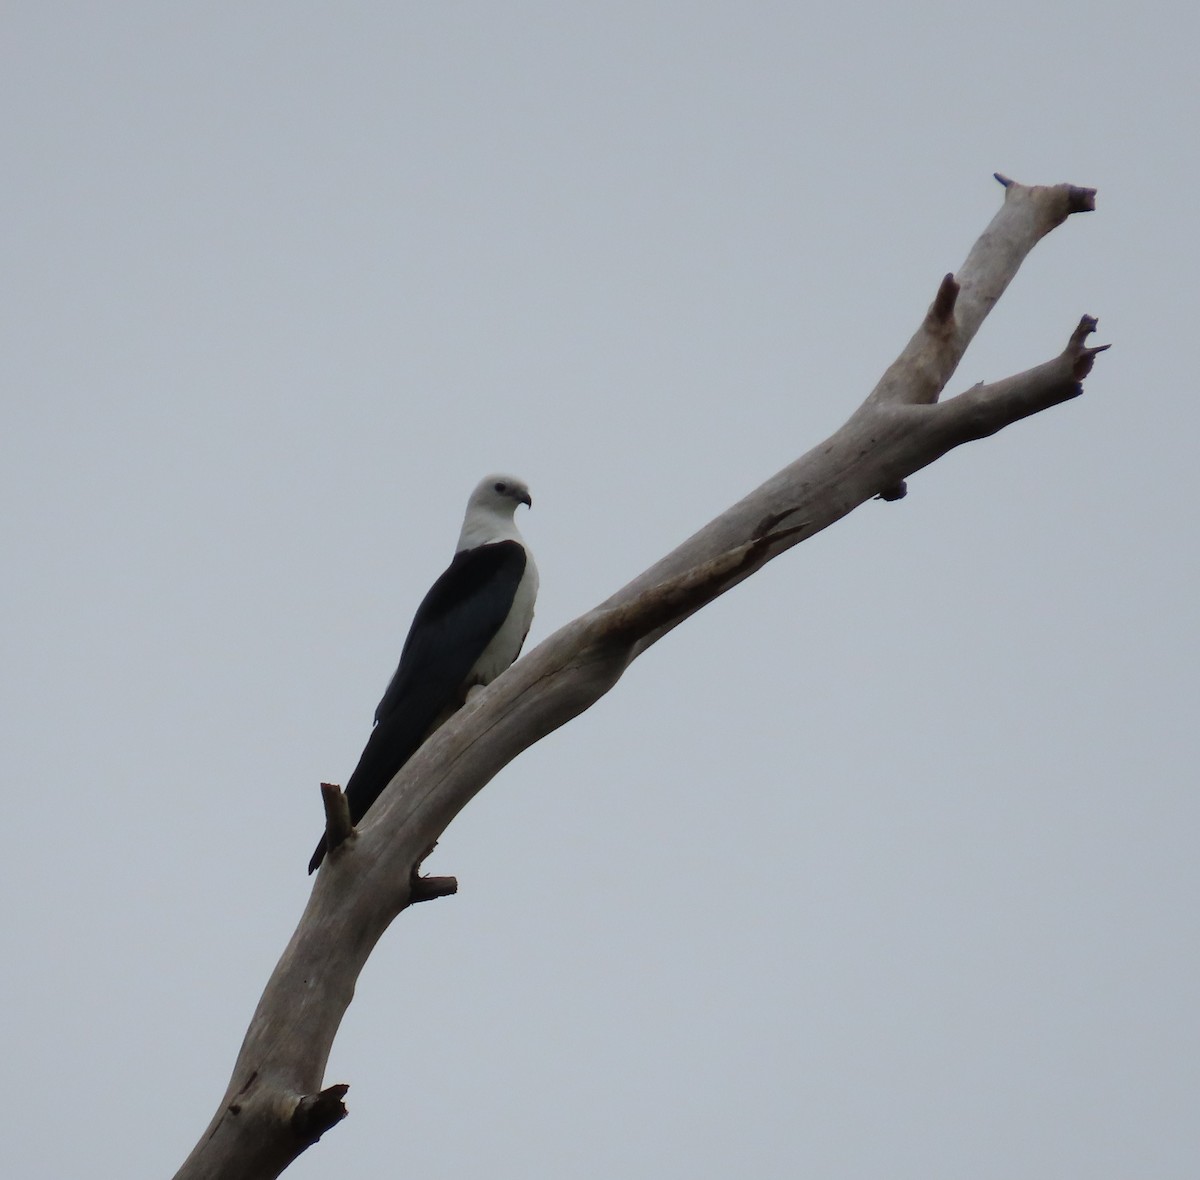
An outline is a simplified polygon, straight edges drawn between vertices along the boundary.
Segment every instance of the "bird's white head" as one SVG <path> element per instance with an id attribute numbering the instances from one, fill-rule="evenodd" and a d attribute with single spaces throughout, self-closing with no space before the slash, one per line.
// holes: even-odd
<path id="1" fill-rule="evenodd" d="M 506 539 L 522 540 L 514 520 L 515 510 L 520 503 L 531 507 L 532 500 L 526 483 L 512 475 L 492 474 L 480 481 L 469 498 L 457 549 L 462 550 Z"/>

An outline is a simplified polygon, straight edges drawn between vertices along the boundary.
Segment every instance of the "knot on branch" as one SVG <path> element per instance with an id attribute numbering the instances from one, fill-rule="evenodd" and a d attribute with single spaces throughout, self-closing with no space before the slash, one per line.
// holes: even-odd
<path id="1" fill-rule="evenodd" d="M 336 1084 L 316 1094 L 306 1095 L 299 1100 L 290 1121 L 292 1131 L 302 1145 L 302 1150 L 316 1143 L 324 1133 L 346 1117 L 349 1112 L 342 1101 L 350 1088 L 345 1084 Z"/>

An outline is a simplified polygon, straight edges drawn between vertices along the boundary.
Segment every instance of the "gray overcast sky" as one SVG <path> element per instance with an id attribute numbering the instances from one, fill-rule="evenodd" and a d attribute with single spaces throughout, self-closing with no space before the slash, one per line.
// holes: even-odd
<path id="1" fill-rule="evenodd" d="M 1196 601 L 1197 23 L 1194 5 L 647 3 L 5 4 L 0 45 L 3 103 L 3 588 L 0 721 L 6 796 L 1 1171 L 8 1177 L 170 1176 L 215 1109 L 254 1003 L 307 898 L 306 860 L 322 823 L 316 783 L 349 774 L 419 598 L 449 557 L 468 489 L 488 469 L 518 471 L 536 496 L 523 525 L 543 571 L 536 643 L 836 427 L 865 395 L 1000 203 L 991 173 L 1098 186 L 1098 213 L 1074 218 L 1040 245 L 966 357 L 951 391 L 1049 359 L 1086 311 L 1112 343 L 1081 399 L 951 455 L 913 479 L 903 503 L 871 504 L 771 566 L 655 647 L 595 709 L 519 758 L 453 824 L 428 867 L 460 876 L 461 895 L 403 915 L 366 968 L 327 1074 L 350 1085 L 351 1116 L 288 1176 L 557 1177 L 1188 1177 L 1200 1159 L 1195 742 Z"/>

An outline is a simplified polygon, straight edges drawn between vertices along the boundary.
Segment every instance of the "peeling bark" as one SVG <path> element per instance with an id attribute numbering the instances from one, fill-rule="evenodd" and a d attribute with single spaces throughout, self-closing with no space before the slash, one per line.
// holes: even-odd
<path id="1" fill-rule="evenodd" d="M 428 740 L 392 781 L 357 831 L 351 827 L 340 790 L 323 788 L 330 849 L 299 924 L 268 983 L 244 1040 L 225 1096 L 204 1135 L 178 1173 L 175 1180 L 266 1180 L 279 1175 L 290 1162 L 345 1116 L 345 1084 L 320 1088 L 327 1057 L 362 968 L 380 936 L 405 906 L 455 892 L 455 879 L 419 877 L 419 865 L 452 819 L 495 774 L 522 751 L 593 704 L 615 684 L 631 661 L 682 621 L 787 549 L 832 524 L 868 499 L 901 499 L 906 478 L 958 446 L 1075 397 L 1102 347 L 1087 346 L 1097 321 L 1084 315 L 1060 355 L 1020 374 L 939 400 L 970 342 L 1034 245 L 1071 214 L 1094 209 L 1095 190 L 1066 185 L 1028 187 L 996 174 L 1005 191 L 1003 204 L 956 274 L 945 276 L 919 329 L 846 425 L 722 514 L 599 606 L 563 627 L 472 699 Z"/>

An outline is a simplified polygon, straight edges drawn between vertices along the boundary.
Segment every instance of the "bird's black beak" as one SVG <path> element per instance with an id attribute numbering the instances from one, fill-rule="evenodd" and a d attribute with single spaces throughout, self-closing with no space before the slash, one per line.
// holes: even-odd
<path id="1" fill-rule="evenodd" d="M 527 492 L 518 497 L 517 503 L 522 503 L 531 508 L 532 506 L 532 499 L 529 493 Z"/>

